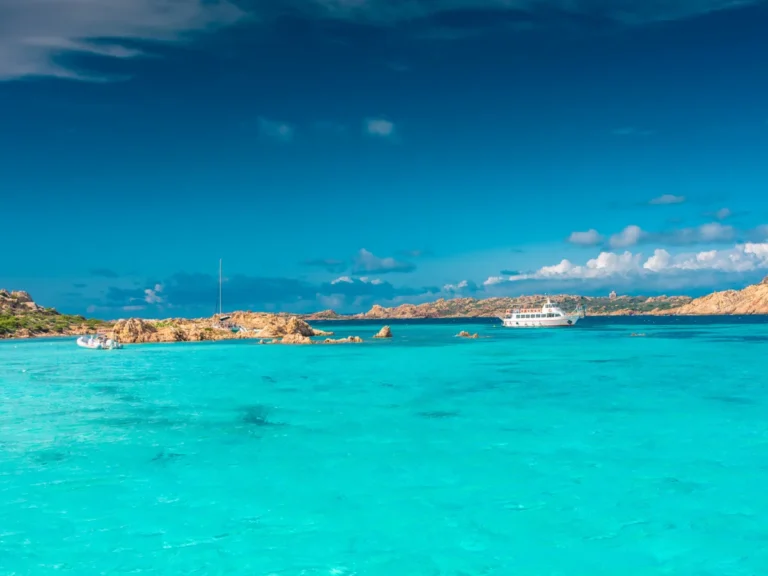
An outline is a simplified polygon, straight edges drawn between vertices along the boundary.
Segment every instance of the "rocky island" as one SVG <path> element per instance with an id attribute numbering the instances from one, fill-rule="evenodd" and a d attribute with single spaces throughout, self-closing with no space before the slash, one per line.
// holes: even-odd
<path id="1" fill-rule="evenodd" d="M 0 290 L 0 338 L 27 338 L 101 333 L 122 343 L 144 343 L 206 341 L 241 339 L 258 339 L 263 342 L 293 344 L 309 344 L 318 342 L 313 337 L 332 337 L 333 333 L 312 328 L 306 321 L 291 315 L 245 312 L 237 312 L 229 316 L 225 324 L 220 317 L 190 319 L 184 318 L 174 318 L 162 320 L 147 320 L 134 318 L 115 321 L 105 321 L 61 314 L 52 308 L 44 308 L 35 303 L 27 292 Z M 335 340 L 327 338 L 321 343 L 357 343 L 361 341 L 357 336 Z"/>

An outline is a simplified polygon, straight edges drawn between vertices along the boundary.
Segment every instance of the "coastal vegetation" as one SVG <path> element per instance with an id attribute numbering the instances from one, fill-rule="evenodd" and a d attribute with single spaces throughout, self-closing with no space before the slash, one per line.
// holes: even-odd
<path id="1" fill-rule="evenodd" d="M 19 291 L 13 292 L 0 289 L 0 338 L 46 336 L 77 334 L 95 331 L 106 323 L 97 319 L 87 319 L 83 316 L 61 314 L 52 308 L 45 308 L 37 305 L 27 293 Z"/>

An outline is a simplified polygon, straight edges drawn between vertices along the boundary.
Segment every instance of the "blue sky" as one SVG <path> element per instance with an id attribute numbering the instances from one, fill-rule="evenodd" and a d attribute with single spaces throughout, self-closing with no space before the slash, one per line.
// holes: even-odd
<path id="1" fill-rule="evenodd" d="M 297 0 L 265 2 L 126 0 L 0 0 L 0 214 L 5 247 L 0 254 L 0 287 L 29 290 L 38 302 L 67 311 L 107 317 L 210 314 L 216 305 L 218 259 L 225 260 L 225 307 L 304 311 L 332 308 L 341 311 L 466 295 L 478 297 L 538 292 L 661 294 L 692 294 L 744 285 L 768 275 L 768 3 L 761 1 L 432 0 L 391 2 L 380 0 Z"/>

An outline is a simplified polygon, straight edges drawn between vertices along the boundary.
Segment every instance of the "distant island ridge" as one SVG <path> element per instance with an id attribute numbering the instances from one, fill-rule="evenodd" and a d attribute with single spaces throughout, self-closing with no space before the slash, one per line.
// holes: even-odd
<path id="1" fill-rule="evenodd" d="M 61 314 L 54 309 L 39 306 L 27 292 L 0 289 L 0 339 L 76 335 L 106 331 L 126 342 L 200 341 L 239 338 L 308 338 L 332 334 L 310 328 L 306 321 L 375 319 L 426 319 L 499 317 L 512 308 L 539 306 L 547 296 L 535 295 L 512 297 L 439 299 L 433 302 L 385 307 L 376 304 L 368 312 L 353 314 L 338 314 L 331 309 L 309 314 L 238 312 L 230 313 L 231 321 L 248 329 L 238 334 L 222 326 L 218 317 L 192 319 L 176 318 L 157 320 L 128 319 L 113 321 L 86 318 L 82 316 Z M 590 316 L 667 315 L 768 315 L 768 276 L 759 283 L 740 290 L 718 291 L 695 299 L 687 296 L 620 296 L 596 297 L 569 295 L 553 295 L 548 297 L 567 311 L 583 305 Z"/>

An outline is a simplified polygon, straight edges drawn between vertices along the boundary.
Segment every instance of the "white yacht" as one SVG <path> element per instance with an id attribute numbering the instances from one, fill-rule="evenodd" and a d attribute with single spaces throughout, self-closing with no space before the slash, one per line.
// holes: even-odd
<path id="1" fill-rule="evenodd" d="M 508 310 L 506 316 L 500 317 L 504 327 L 520 328 L 529 327 L 567 327 L 574 326 L 579 320 L 585 316 L 584 306 L 570 313 L 565 313 L 557 305 L 552 303 L 548 298 L 546 303 L 540 308 L 526 308 Z"/>
<path id="2" fill-rule="evenodd" d="M 121 349 L 122 345 L 116 340 L 108 338 L 103 335 L 98 335 L 92 336 L 82 336 L 77 339 L 77 345 L 81 347 L 90 349 L 107 350 Z"/>

